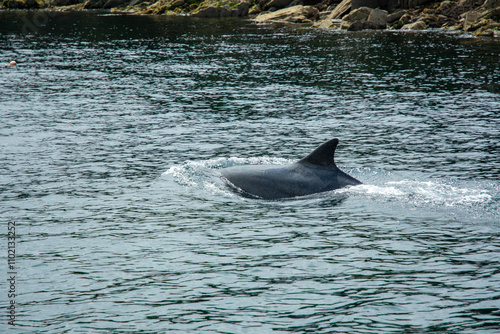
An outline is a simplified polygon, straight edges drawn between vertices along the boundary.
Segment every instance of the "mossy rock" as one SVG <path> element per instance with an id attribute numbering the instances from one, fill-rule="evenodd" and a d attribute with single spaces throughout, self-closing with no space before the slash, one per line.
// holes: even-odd
<path id="1" fill-rule="evenodd" d="M 196 17 L 214 18 L 227 17 L 236 17 L 247 16 L 249 10 L 250 4 L 249 2 L 234 0 L 224 0 L 220 1 L 214 0 L 206 0 L 199 5 L 196 9 L 192 11 L 191 16 Z"/>
<path id="2" fill-rule="evenodd" d="M 144 12 L 146 14 L 154 14 L 175 13 L 182 13 L 185 9 L 189 8 L 189 2 L 185 0 L 161 0 L 154 3 L 147 8 Z"/>

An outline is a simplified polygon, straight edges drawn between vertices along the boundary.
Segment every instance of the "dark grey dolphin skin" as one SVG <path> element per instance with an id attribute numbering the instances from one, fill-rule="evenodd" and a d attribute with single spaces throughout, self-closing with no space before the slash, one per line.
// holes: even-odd
<path id="1" fill-rule="evenodd" d="M 340 188 L 362 184 L 361 182 L 345 173 L 338 168 L 334 161 L 334 154 L 339 141 L 335 138 L 324 143 L 317 148 L 309 155 L 297 162 L 290 165 L 246 165 L 226 168 L 221 171 L 222 177 L 229 185 L 243 195 L 266 199 L 278 199 L 295 197 L 334 190 Z"/>

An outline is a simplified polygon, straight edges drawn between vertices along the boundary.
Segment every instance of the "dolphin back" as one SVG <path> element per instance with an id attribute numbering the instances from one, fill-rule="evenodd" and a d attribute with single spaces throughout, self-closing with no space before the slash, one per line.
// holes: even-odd
<path id="1" fill-rule="evenodd" d="M 295 197 L 301 196 L 333 190 L 349 186 L 361 184 L 361 182 L 340 170 L 335 164 L 334 159 L 335 150 L 338 144 L 338 139 L 333 139 L 321 145 L 306 157 L 291 165 L 249 165 L 226 168 L 221 171 L 222 176 L 232 188 L 244 195 L 268 199 L 275 199 Z"/>

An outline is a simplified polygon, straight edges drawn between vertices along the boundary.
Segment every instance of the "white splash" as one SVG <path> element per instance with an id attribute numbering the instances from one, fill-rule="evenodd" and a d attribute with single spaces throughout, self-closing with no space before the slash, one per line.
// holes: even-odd
<path id="1" fill-rule="evenodd" d="M 162 176 L 172 176 L 175 182 L 190 187 L 194 187 L 204 189 L 213 194 L 224 194 L 233 196 L 233 193 L 229 191 L 220 178 L 219 169 L 240 165 L 257 164 L 273 164 L 277 165 L 291 163 L 286 159 L 268 157 L 250 158 L 242 158 L 232 157 L 230 158 L 217 158 L 200 161 L 188 161 L 178 166 L 173 166 L 163 173 Z"/>
<path id="2" fill-rule="evenodd" d="M 462 186 L 451 181 L 447 182 L 439 180 L 430 181 L 410 180 L 401 180 L 399 181 L 388 181 L 381 185 L 364 184 L 356 187 L 350 188 L 348 191 L 357 195 L 363 195 L 379 201 L 395 201 L 408 202 L 418 206 L 428 204 L 442 206 L 472 206 L 489 202 L 493 197 L 488 190 Z"/>

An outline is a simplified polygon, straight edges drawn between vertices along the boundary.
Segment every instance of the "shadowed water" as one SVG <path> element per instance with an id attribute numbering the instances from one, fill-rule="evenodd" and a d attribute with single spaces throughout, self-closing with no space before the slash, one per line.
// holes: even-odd
<path id="1" fill-rule="evenodd" d="M 164 332 L 245 333 L 494 333 L 500 331 L 500 78 L 500 41 L 443 33 L 337 32 L 254 24 L 246 20 L 198 20 L 183 18 L 110 16 L 80 13 L 52 13 L 31 31 L 25 25 L 37 18 L 35 13 L 0 12 L 0 116 L 0 208 L 4 238 L 0 245 L 1 254 L 7 254 L 7 221 L 17 221 L 17 290 L 16 327 L 7 325 L 7 278 L 4 273 L 0 282 L 1 332 L 24 333 L 160 333 Z M 271 201 L 243 198 L 232 192 L 219 177 L 221 168 L 246 164 L 288 164 L 305 156 L 323 142 L 334 137 L 340 138 L 335 162 L 364 185 L 290 200 Z"/>

